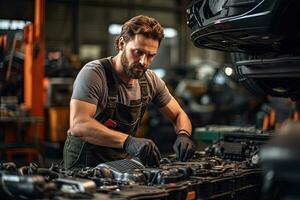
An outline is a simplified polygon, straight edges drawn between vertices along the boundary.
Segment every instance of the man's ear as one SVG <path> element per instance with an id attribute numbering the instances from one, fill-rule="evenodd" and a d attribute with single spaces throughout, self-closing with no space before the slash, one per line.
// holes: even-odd
<path id="1" fill-rule="evenodd" d="M 120 37 L 119 42 L 119 50 L 123 50 L 125 46 L 125 42 L 123 37 Z"/>

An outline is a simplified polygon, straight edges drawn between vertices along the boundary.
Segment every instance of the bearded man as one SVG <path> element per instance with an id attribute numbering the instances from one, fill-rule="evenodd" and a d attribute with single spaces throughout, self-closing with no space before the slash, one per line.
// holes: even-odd
<path id="1" fill-rule="evenodd" d="M 64 167 L 68 169 L 87 167 L 85 166 L 94 167 L 100 163 L 132 157 L 138 157 L 146 166 L 159 166 L 161 156 L 159 150 L 153 141 L 145 138 L 136 138 L 135 134 L 148 104 L 153 103 L 168 118 L 173 122 L 177 135 L 178 135 L 173 147 L 179 161 L 185 161 L 193 155 L 194 151 L 194 145 L 191 139 L 192 126 L 189 118 L 168 90 L 165 84 L 149 67 L 157 52 L 164 35 L 162 26 L 154 18 L 142 15 L 129 19 L 122 27 L 121 34 L 116 38 L 115 43 L 118 52 L 117 55 L 93 61 L 86 64 L 81 70 L 75 80 L 70 105 L 70 126 L 64 148 L 63 158 L 64 160 Z"/>

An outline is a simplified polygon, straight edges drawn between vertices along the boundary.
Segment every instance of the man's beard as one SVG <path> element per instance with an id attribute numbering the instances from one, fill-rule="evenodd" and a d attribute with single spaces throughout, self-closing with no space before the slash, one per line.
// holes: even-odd
<path id="1" fill-rule="evenodd" d="M 124 51 L 121 56 L 121 63 L 123 67 L 125 74 L 129 77 L 133 79 L 138 79 L 142 77 L 147 70 L 144 66 L 139 63 L 134 63 L 130 65 L 126 55 L 125 51 Z"/>

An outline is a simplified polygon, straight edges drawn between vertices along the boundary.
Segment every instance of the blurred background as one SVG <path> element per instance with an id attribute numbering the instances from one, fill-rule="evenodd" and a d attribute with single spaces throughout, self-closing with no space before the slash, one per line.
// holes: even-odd
<path id="1" fill-rule="evenodd" d="M 62 150 L 69 124 L 69 104 L 74 79 L 84 64 L 92 60 L 115 55 L 114 42 L 115 37 L 120 33 L 121 25 L 130 18 L 140 14 L 152 16 L 158 20 L 165 29 L 165 38 L 162 42 L 158 53 L 151 67 L 166 83 L 169 89 L 179 102 L 191 119 L 193 126 L 193 136 L 199 149 L 204 148 L 219 138 L 205 135 L 205 126 L 251 127 L 265 131 L 271 131 L 275 130 L 288 121 L 298 121 L 298 103 L 285 98 L 272 97 L 265 95 L 255 95 L 247 91 L 240 83 L 232 59 L 232 55 L 221 51 L 196 48 L 190 39 L 191 31 L 186 24 L 186 9 L 191 2 L 187 0 L 73 0 L 0 0 L 0 157 L 1 162 L 11 161 L 22 164 L 34 161 L 46 167 L 52 162 L 60 162 L 62 158 Z M 175 132 L 171 123 L 160 114 L 154 107 L 150 106 L 145 115 L 138 134 L 142 137 L 148 137 L 154 140 L 163 153 L 172 153 L 172 145 L 175 138 Z"/>

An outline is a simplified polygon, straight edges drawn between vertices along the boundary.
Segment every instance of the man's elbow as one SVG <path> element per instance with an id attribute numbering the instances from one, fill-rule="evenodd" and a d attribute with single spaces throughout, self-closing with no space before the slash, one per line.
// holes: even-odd
<path id="1" fill-rule="evenodd" d="M 78 119 L 79 120 L 75 120 L 71 121 L 69 130 L 68 131 L 70 134 L 76 137 L 82 137 L 84 133 L 84 129 L 85 123 L 86 120 L 82 120 Z"/>

